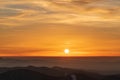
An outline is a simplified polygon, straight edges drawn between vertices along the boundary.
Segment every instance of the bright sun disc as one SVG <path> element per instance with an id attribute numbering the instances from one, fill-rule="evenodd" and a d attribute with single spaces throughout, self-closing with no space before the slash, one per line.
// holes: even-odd
<path id="1" fill-rule="evenodd" d="M 64 50 L 65 54 L 69 54 L 70 50 L 69 52 L 69 49 L 66 49 Z"/>

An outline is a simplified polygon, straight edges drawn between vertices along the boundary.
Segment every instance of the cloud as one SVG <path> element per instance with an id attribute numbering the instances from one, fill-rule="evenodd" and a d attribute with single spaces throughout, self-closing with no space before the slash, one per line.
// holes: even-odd
<path id="1" fill-rule="evenodd" d="M 1 1 L 1 3 L 0 3 L 2 8 L 1 11 L 2 11 L 0 14 L 0 18 L 5 18 L 6 16 L 6 19 L 1 19 L 3 23 L 1 24 L 4 25 L 9 24 L 8 26 L 15 26 L 10 24 L 17 24 L 16 23 L 17 20 L 18 25 L 25 25 L 30 23 L 35 22 L 34 20 L 39 23 L 50 23 L 72 24 L 76 24 L 80 22 L 103 21 L 119 21 L 120 17 L 119 18 L 120 10 L 119 5 L 115 5 L 118 4 L 120 4 L 118 0 L 113 1 L 111 0 L 29 0 L 31 1 L 25 0 L 10 0 L 12 1 L 7 0 L 5 1 Z M 15 23 L 14 22 L 15 20 Z M 13 23 L 10 23 L 11 22 Z"/>
<path id="2" fill-rule="evenodd" d="M 21 14 L 21 11 L 12 9 L 6 8 L 0 8 L 0 18 L 5 18 L 9 17 L 16 16 Z"/>
<path id="3" fill-rule="evenodd" d="M 28 48 L 14 47 L 1 47 L 0 49 L 0 53 L 5 54 L 24 54 L 33 53 L 40 52 L 38 53 L 44 52 L 48 52 L 53 51 L 55 50 L 47 49 L 38 49 Z"/>

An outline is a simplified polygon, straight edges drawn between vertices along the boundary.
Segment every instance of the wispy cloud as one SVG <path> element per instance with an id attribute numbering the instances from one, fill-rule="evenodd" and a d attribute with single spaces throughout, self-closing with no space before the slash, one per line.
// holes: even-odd
<path id="1" fill-rule="evenodd" d="M 26 48 L 20 47 L 1 47 L 0 49 L 0 53 L 5 54 L 23 54 L 36 53 L 38 52 L 39 53 L 52 52 L 57 51 L 55 50 L 49 49 L 43 48 L 44 49 L 39 49 L 35 48 L 37 49 L 33 48 L 28 48 L 24 47 Z"/>
<path id="2" fill-rule="evenodd" d="M 10 1 L 6 0 L 8 1 L 2 1 L 1 6 L 2 7 L 0 15 L 2 18 L 7 17 L 8 17 L 8 21 L 11 16 L 13 20 L 18 20 L 20 22 L 24 21 L 24 20 L 29 23 L 31 19 L 32 22 L 33 20 L 34 19 L 40 22 L 58 23 L 69 23 L 73 22 L 74 23 L 82 21 L 104 21 L 102 20 L 109 21 L 118 21 L 120 18 L 119 13 L 120 15 L 120 10 L 119 6 L 120 2 L 117 0 L 111 1 L 113 0 L 34 0 L 26 1 L 28 0 L 22 1 L 24 0 L 18 1 L 19 0 Z M 90 20 L 89 20 L 85 18 L 90 18 Z"/>

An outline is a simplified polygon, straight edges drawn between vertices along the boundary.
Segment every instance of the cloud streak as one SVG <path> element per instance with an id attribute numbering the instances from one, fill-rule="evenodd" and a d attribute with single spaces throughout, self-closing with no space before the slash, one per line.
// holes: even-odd
<path id="1" fill-rule="evenodd" d="M 57 50 L 47 49 L 43 48 L 45 49 L 40 49 L 28 48 L 24 47 L 26 48 L 20 47 L 1 47 L 0 49 L 0 53 L 7 54 L 23 54 L 34 53 L 38 53 L 36 52 L 41 53 L 45 52 L 43 53 L 48 52 L 53 52 Z"/>
<path id="2" fill-rule="evenodd" d="M 120 17 L 119 18 L 120 10 L 119 5 L 115 5 L 120 3 L 119 2 L 118 0 L 113 1 L 109 2 L 108 0 L 56 0 L 36 0 L 26 1 L 28 0 L 22 1 L 23 0 L 19 1 L 15 0 L 13 1 L 3 1 L 1 7 L 3 7 L 4 8 L 0 10 L 2 11 L 0 14 L 1 17 L 14 17 L 12 18 L 19 21 L 24 20 L 25 20 L 29 22 L 28 18 L 29 19 L 33 19 L 33 18 L 37 20 L 42 21 L 43 19 L 47 21 L 45 21 L 43 22 L 53 21 L 53 22 L 57 20 L 58 21 L 54 23 L 60 23 L 63 21 L 61 20 L 66 20 L 66 22 L 67 23 L 72 23 L 70 22 L 71 21 L 67 22 L 69 20 L 76 22 L 77 20 L 78 22 L 81 21 L 100 21 L 104 20 L 109 21 L 109 20 L 118 21 Z M 86 20 L 83 18 L 80 17 L 84 16 L 86 18 L 91 18 L 91 20 Z M 113 2 L 113 3 L 115 4 L 110 4 Z M 105 6 L 108 5 L 109 7 Z M 16 17 L 17 14 L 17 19 Z M 42 20 L 40 19 L 42 18 Z M 22 14 L 19 14 L 20 13 Z"/>

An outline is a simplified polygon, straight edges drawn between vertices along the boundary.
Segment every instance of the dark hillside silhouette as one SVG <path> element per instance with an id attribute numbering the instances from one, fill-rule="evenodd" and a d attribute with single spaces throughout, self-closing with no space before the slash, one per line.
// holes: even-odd
<path id="1" fill-rule="evenodd" d="M 6 68 L 1 68 L 0 70 L 1 74 L 0 72 L 0 80 L 120 80 L 120 76 L 119 74 L 113 75 L 103 75 L 96 73 L 91 72 L 82 70 L 78 70 L 65 68 L 55 67 L 51 68 L 45 67 L 34 67 L 30 66 L 32 67 L 22 67 Z M 4 72 L 1 72 L 2 70 Z"/>
<path id="2" fill-rule="evenodd" d="M 0 80 L 55 80 L 53 79 L 58 80 L 62 80 L 58 77 L 59 78 L 50 76 L 43 74 L 39 73 L 39 72 L 25 69 L 15 69 L 17 70 L 13 70 L 5 72 L 0 75 Z"/>

